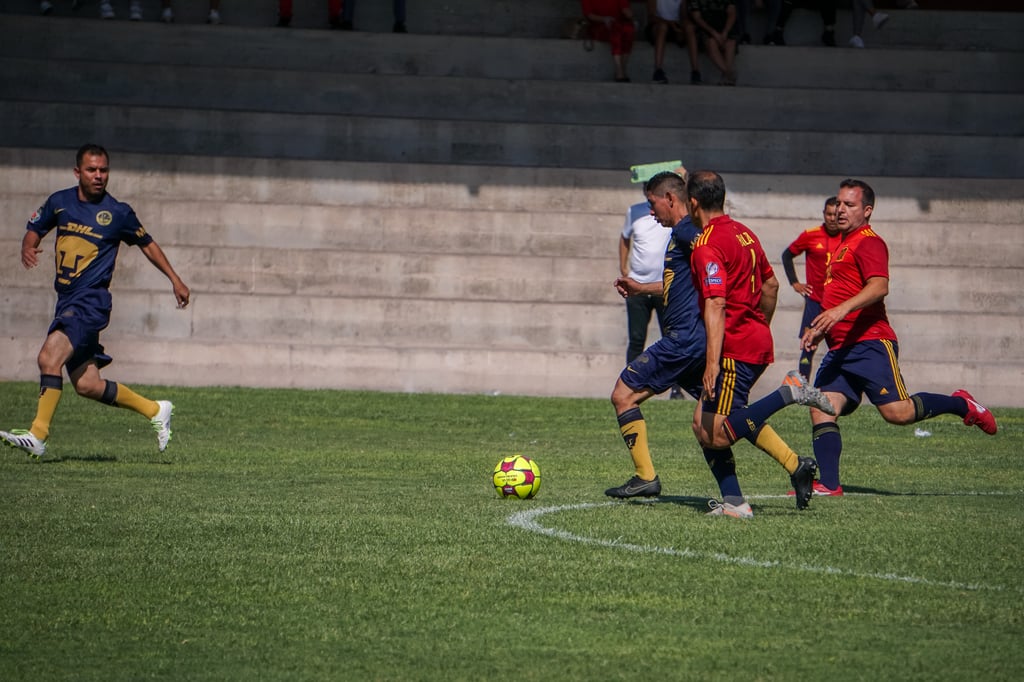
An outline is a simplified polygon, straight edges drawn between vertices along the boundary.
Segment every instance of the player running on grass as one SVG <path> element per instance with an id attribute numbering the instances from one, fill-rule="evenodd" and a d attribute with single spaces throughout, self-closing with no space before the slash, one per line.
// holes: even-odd
<path id="1" fill-rule="evenodd" d="M 659 293 L 665 297 L 664 335 L 623 369 L 613 391 L 612 398 L 621 432 L 634 463 L 636 474 L 623 485 L 606 491 L 606 495 L 617 498 L 650 497 L 661 494 L 661 486 L 650 457 L 646 424 L 640 409 L 642 403 L 676 383 L 696 398 L 708 390 L 703 381 L 706 370 L 706 338 L 701 310 L 690 269 L 693 245 L 701 234 L 689 215 L 684 169 L 676 173 L 668 172 L 656 174 L 647 182 L 645 190 L 654 217 L 673 232 L 665 256 L 663 281 L 643 285 L 627 277 L 616 280 L 616 288 L 622 296 Z M 791 475 L 791 483 L 805 494 L 797 498 L 797 509 L 805 508 L 810 497 L 815 468 L 811 458 L 799 459 L 764 421 L 771 414 L 789 404 L 820 404 L 825 398 L 797 376 L 788 378 L 790 382 L 755 404 L 745 407 L 746 394 L 741 389 L 733 413 L 739 421 L 758 420 L 757 427 L 751 426 L 743 436 L 781 463 Z M 723 497 L 723 504 L 713 501 L 711 514 L 750 518 L 753 513 L 740 492 L 731 450 L 709 445 L 703 452 Z M 699 401 L 694 418 L 696 424 L 702 407 Z"/>
<path id="2" fill-rule="evenodd" d="M 830 349 L 823 359 L 814 382 L 830 401 L 837 416 L 853 414 L 865 394 L 887 422 L 899 425 L 908 425 L 943 414 L 962 416 L 965 425 L 976 425 L 989 435 L 997 432 L 996 418 L 965 390 L 957 390 L 950 396 L 931 393 L 908 394 L 898 366 L 898 339 L 887 318 L 884 299 L 888 292 L 889 278 L 887 244 L 868 224 L 876 201 L 872 188 L 862 180 L 847 179 L 840 182 L 837 217 L 841 238 L 826 273 L 821 312 L 803 335 L 802 345 L 805 350 L 814 350 L 823 338 Z M 811 408 L 813 449 L 820 469 L 820 480 L 814 483 L 814 493 L 820 496 L 842 496 L 839 461 L 842 450 L 842 440 L 836 416 Z"/>
<path id="3" fill-rule="evenodd" d="M 190 291 L 173 269 L 163 251 L 142 226 L 131 207 L 114 199 L 106 190 L 109 177 L 109 156 L 104 148 L 89 143 L 78 150 L 74 171 L 78 186 L 53 193 L 28 222 L 21 250 L 21 262 L 26 269 L 37 267 L 41 240 L 56 227 L 55 254 L 56 275 L 54 287 L 58 295 L 54 317 L 37 358 L 41 376 L 36 416 L 29 430 L 0 431 L 0 440 L 35 457 L 44 455 L 52 419 L 62 392 L 62 369 L 66 369 L 78 395 L 110 405 L 131 409 L 148 418 L 157 434 L 159 451 L 163 451 L 171 437 L 172 404 L 167 401 L 152 401 L 134 392 L 125 385 L 102 379 L 99 370 L 111 362 L 98 338 L 108 324 L 112 306 L 109 289 L 120 243 L 138 246 L 149 261 L 169 279 L 179 308 L 188 306 Z"/>

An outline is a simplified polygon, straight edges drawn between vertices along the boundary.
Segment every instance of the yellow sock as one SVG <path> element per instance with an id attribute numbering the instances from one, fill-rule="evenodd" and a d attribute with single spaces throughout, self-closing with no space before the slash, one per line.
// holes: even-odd
<path id="1" fill-rule="evenodd" d="M 143 415 L 148 419 L 155 417 L 159 410 L 159 405 L 154 401 L 148 399 L 136 393 L 126 386 L 118 382 L 115 400 L 117 406 L 133 410 Z"/>
<path id="2" fill-rule="evenodd" d="M 635 467 L 636 475 L 642 479 L 650 481 L 654 479 L 656 475 L 649 451 L 646 422 L 641 418 L 619 425 L 622 436 L 628 448 Z"/>
<path id="3" fill-rule="evenodd" d="M 44 374 L 41 378 L 41 386 L 36 415 L 29 430 L 35 437 L 42 441 L 46 441 L 49 435 L 51 422 L 62 394 L 62 377 Z"/>
<path id="4" fill-rule="evenodd" d="M 798 456 L 768 424 L 764 424 L 758 433 L 755 443 L 757 447 L 765 452 L 779 463 L 791 474 L 796 471 L 799 465 Z"/>

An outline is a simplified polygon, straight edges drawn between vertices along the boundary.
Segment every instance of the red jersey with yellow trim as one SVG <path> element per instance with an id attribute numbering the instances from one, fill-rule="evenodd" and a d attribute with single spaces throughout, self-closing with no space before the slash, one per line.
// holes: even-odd
<path id="1" fill-rule="evenodd" d="M 865 225 L 844 237 L 834 252 L 826 273 L 822 309 L 829 309 L 849 299 L 860 292 L 871 277 L 888 277 L 888 249 L 883 239 L 873 231 L 870 225 Z M 848 346 L 864 340 L 897 340 L 897 336 L 889 324 L 883 300 L 850 313 L 827 333 L 826 340 L 830 349 Z"/>
<path id="2" fill-rule="evenodd" d="M 699 306 L 703 316 L 707 298 L 724 297 L 726 301 L 725 337 L 723 343 L 722 357 L 753 364 L 765 365 L 773 362 L 773 340 L 769 325 L 759 308 L 763 283 L 775 275 L 757 237 L 749 228 L 726 215 L 714 218 L 706 225 L 697 239 L 691 259 L 693 283 L 699 294 Z"/>
<path id="3" fill-rule="evenodd" d="M 795 256 L 805 253 L 805 283 L 811 287 L 810 299 L 819 303 L 822 301 L 823 287 L 827 268 L 831 255 L 836 249 L 842 238 L 840 234 L 829 235 L 822 224 L 803 231 L 799 237 L 789 245 L 788 251 Z"/>

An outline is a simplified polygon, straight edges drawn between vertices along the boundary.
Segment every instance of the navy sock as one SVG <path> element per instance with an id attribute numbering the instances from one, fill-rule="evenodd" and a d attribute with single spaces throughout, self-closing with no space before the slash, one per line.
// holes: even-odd
<path id="1" fill-rule="evenodd" d="M 814 426 L 812 430 L 812 439 L 814 456 L 818 463 L 819 479 L 822 485 L 831 489 L 837 488 L 840 484 L 840 476 L 839 465 L 842 448 L 842 439 L 838 424 L 833 422 L 825 422 Z"/>
<path id="2" fill-rule="evenodd" d="M 964 418 L 968 413 L 967 403 L 963 398 L 952 396 L 930 393 L 918 393 L 911 396 L 915 409 L 915 422 L 925 420 L 943 414 L 954 414 Z"/>
<path id="3" fill-rule="evenodd" d="M 814 351 L 802 351 L 798 366 L 798 371 L 805 379 L 810 380 L 810 375 L 814 353 Z"/>
<path id="4" fill-rule="evenodd" d="M 728 498 L 739 498 L 742 502 L 742 494 L 737 477 L 734 457 L 731 448 L 716 450 L 704 448 L 703 454 L 718 485 L 724 502 Z M 736 505 L 736 502 L 729 502 Z"/>
<path id="5" fill-rule="evenodd" d="M 747 438 L 767 421 L 769 417 L 789 404 L 781 392 L 777 390 L 757 401 L 741 409 L 732 412 L 726 420 L 726 425 L 732 436 L 734 442 L 742 438 Z"/>

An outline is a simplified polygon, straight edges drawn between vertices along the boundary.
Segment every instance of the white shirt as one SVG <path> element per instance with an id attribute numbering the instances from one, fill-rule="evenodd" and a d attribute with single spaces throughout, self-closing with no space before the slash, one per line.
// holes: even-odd
<path id="1" fill-rule="evenodd" d="M 632 240 L 629 258 L 629 277 L 640 283 L 660 282 L 663 276 L 665 254 L 672 231 L 658 223 L 650 213 L 650 208 L 647 202 L 632 205 L 627 213 L 622 233 L 622 239 Z"/>

